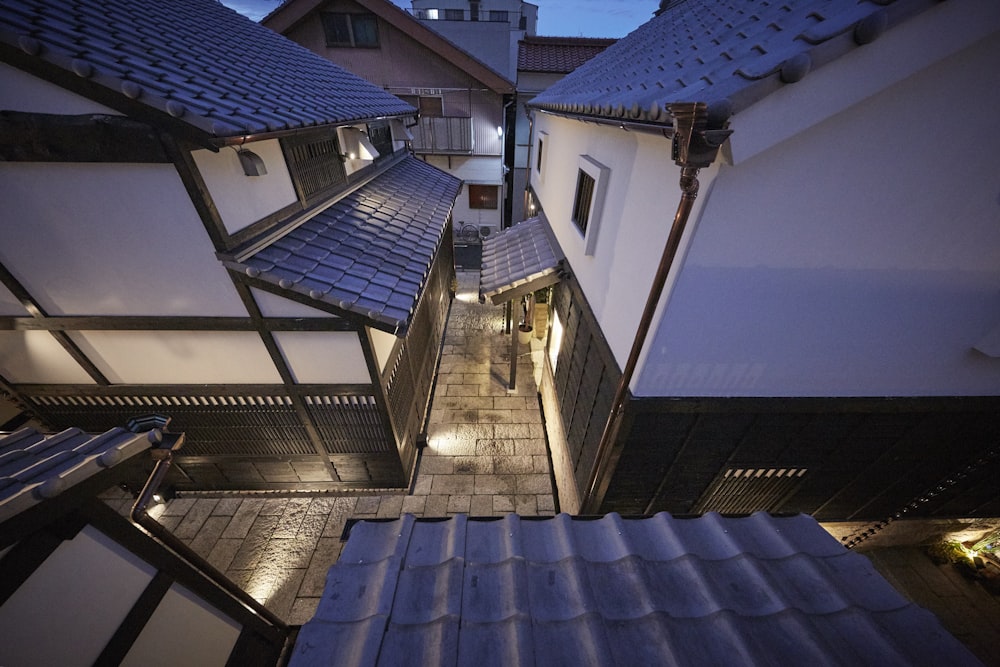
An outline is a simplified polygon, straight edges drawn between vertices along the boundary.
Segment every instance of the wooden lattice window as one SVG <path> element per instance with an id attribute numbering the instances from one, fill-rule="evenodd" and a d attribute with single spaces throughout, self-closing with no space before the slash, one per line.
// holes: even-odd
<path id="1" fill-rule="evenodd" d="M 308 137 L 285 139 L 284 144 L 292 178 L 303 199 L 308 200 L 321 193 L 346 184 L 346 174 L 338 142 L 334 133 L 328 133 L 320 136 L 314 135 Z"/>

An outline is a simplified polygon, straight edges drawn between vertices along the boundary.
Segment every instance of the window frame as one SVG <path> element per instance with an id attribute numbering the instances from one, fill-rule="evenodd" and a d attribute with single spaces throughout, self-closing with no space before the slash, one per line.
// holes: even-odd
<path id="1" fill-rule="evenodd" d="M 380 40 L 377 15 L 370 12 L 339 12 L 325 11 L 320 14 L 326 46 L 330 48 L 380 48 Z M 358 37 L 361 24 L 369 22 L 373 31 L 374 43 L 366 42 L 360 43 Z M 346 32 L 346 39 L 331 38 L 331 33 Z M 344 21 L 343 26 L 337 26 L 332 23 L 338 20 Z"/>
<path id="2" fill-rule="evenodd" d="M 547 156 L 547 151 L 544 150 L 545 145 L 547 145 L 549 138 L 548 132 L 543 131 L 539 131 L 536 142 L 535 171 L 541 181 L 544 181 L 544 177 L 546 172 Z"/>
<path id="3" fill-rule="evenodd" d="M 468 200 L 469 208 L 473 210 L 499 210 L 500 193 L 499 192 L 500 186 L 495 184 L 478 184 L 468 183 Z M 474 189 L 478 192 L 488 188 L 492 188 L 492 194 L 481 194 L 474 196 Z"/>
<path id="4" fill-rule="evenodd" d="M 310 205 L 347 186 L 348 176 L 343 160 L 338 131 L 332 130 L 293 136 L 282 138 L 280 142 L 292 182 L 301 202 L 305 205 Z M 327 180 L 323 176 L 333 177 Z"/>
<path id="5" fill-rule="evenodd" d="M 610 169 L 589 155 L 579 155 L 577 165 L 578 169 L 576 183 L 573 191 L 574 195 L 570 216 L 575 229 L 581 233 L 584 245 L 584 254 L 591 257 L 595 253 L 610 174 Z M 580 176 L 585 175 L 592 183 L 589 195 L 589 207 L 582 225 L 574 218 L 578 212 L 578 199 L 581 194 L 581 186 L 586 185 L 586 180 Z"/>

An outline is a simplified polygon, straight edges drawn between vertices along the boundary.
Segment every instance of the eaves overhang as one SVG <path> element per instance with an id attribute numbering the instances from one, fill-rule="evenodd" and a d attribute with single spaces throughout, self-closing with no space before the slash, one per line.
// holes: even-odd
<path id="1" fill-rule="evenodd" d="M 406 335 L 442 243 L 448 241 L 445 234 L 461 181 L 410 155 L 342 198 L 287 227 L 266 243 L 234 256 L 221 258 L 226 268 L 271 287 L 273 291 L 368 324 L 373 327 L 399 336 Z"/>
<path id="2" fill-rule="evenodd" d="M 696 101 L 706 104 L 711 115 L 728 117 L 749 107 L 787 85 L 801 81 L 818 68 L 881 37 L 887 30 L 940 3 L 923 0 L 862 0 L 848 3 L 835 0 L 812 0 L 791 4 L 765 4 L 743 0 L 733 3 L 732 12 L 720 11 L 713 0 L 688 0 L 672 4 L 648 22 L 534 98 L 527 106 L 584 120 L 662 125 L 669 120 L 668 105 Z M 732 18 L 738 12 L 742 20 Z"/>
<path id="3" fill-rule="evenodd" d="M 522 221 L 483 240 L 482 265 L 480 273 L 480 301 L 488 299 L 494 304 L 505 303 L 557 283 L 566 275 L 564 256 L 546 221 L 540 216 Z"/>

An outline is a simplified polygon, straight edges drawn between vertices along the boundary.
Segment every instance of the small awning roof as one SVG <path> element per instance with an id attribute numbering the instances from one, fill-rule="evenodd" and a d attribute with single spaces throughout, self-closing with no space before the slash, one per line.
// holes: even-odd
<path id="1" fill-rule="evenodd" d="M 558 282 L 563 275 L 563 255 L 545 220 L 539 216 L 519 222 L 514 226 L 483 239 L 482 266 L 480 276 L 480 300 L 490 299 L 493 304 L 500 304 L 520 297 Z"/>
<path id="2" fill-rule="evenodd" d="M 363 317 L 373 326 L 397 335 L 406 333 L 441 244 L 461 182 L 447 173 L 410 156 L 324 210 L 248 256 L 224 262 L 227 267 L 291 292 L 306 296 L 347 313 Z"/>

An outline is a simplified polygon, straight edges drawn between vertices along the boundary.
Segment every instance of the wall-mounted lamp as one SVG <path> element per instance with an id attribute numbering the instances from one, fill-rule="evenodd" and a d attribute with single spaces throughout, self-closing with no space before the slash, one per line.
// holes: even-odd
<path id="1" fill-rule="evenodd" d="M 261 176 L 267 174 L 267 169 L 265 164 L 261 157 L 254 152 L 241 148 L 237 148 L 237 154 L 245 175 L 248 176 Z"/>
<path id="2" fill-rule="evenodd" d="M 497 131 L 498 137 L 502 138 L 504 134 L 503 127 L 501 126 L 497 126 Z"/>

